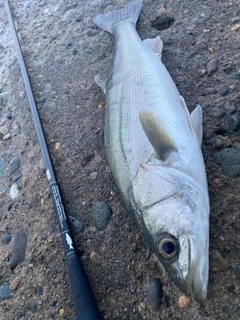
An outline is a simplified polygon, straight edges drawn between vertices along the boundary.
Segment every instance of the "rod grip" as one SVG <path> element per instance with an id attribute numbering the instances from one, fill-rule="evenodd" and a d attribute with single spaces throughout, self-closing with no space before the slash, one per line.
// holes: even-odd
<path id="1" fill-rule="evenodd" d="M 95 299 L 82 263 L 79 256 L 75 253 L 71 254 L 67 257 L 68 265 L 68 269 L 69 275 L 72 291 L 76 316 L 76 320 L 102 320 L 102 318 Z"/>

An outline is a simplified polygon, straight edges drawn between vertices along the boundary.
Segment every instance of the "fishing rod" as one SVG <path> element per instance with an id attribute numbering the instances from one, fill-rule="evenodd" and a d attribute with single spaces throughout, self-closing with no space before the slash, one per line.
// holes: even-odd
<path id="1" fill-rule="evenodd" d="M 41 123 L 36 105 L 28 74 L 24 60 L 20 44 L 14 24 L 8 1 L 9 0 L 5 0 L 5 5 L 11 30 L 16 48 L 19 62 L 26 90 L 33 118 L 40 146 L 46 170 L 46 172 L 53 201 L 56 214 L 58 221 L 67 259 L 69 276 L 72 292 L 75 310 L 77 320 L 102 320 L 98 307 L 81 261 L 79 251 L 76 245 L 68 216 L 66 212 L 65 206 L 61 191 L 55 173 L 49 153 L 46 141 Z"/>

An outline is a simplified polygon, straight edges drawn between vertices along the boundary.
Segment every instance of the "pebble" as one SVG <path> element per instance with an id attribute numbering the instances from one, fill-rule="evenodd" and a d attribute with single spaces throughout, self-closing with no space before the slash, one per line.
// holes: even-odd
<path id="1" fill-rule="evenodd" d="M 112 215 L 112 211 L 110 207 L 107 203 L 103 202 L 96 202 L 92 207 L 90 211 L 90 220 L 91 224 L 95 226 L 99 231 L 101 231 L 105 230 L 109 222 Z"/>
<path id="2" fill-rule="evenodd" d="M 21 162 L 19 157 L 17 157 L 13 158 L 10 162 L 9 167 L 9 173 L 11 174 L 15 172 L 20 166 Z"/>
<path id="3" fill-rule="evenodd" d="M 19 174 L 13 177 L 12 180 L 12 181 L 16 182 L 17 181 L 21 178 L 23 174 L 21 173 L 19 173 Z"/>
<path id="4" fill-rule="evenodd" d="M 12 237 L 11 234 L 5 234 L 2 236 L 2 240 L 4 244 L 6 244 L 10 243 Z"/>
<path id="5" fill-rule="evenodd" d="M 231 105 L 228 110 L 229 115 L 230 114 L 233 114 L 237 112 L 237 107 L 235 105 Z"/>
<path id="6" fill-rule="evenodd" d="M 39 295 L 43 295 L 43 288 L 40 286 L 38 286 L 37 291 L 38 296 Z"/>
<path id="7" fill-rule="evenodd" d="M 205 94 L 208 95 L 215 94 L 217 91 L 215 88 L 209 87 L 205 89 Z"/>
<path id="8" fill-rule="evenodd" d="M 11 113 L 7 114 L 6 118 L 9 120 L 13 119 L 12 118 L 12 113 L 10 112 Z"/>
<path id="9" fill-rule="evenodd" d="M 18 310 L 16 314 L 16 318 L 19 319 L 25 316 L 25 310 L 21 309 L 22 310 Z"/>
<path id="10" fill-rule="evenodd" d="M 11 188 L 10 191 L 10 195 L 11 199 L 16 199 L 18 195 L 18 187 L 16 183 L 14 183 Z"/>
<path id="11" fill-rule="evenodd" d="M 98 172 L 96 171 L 94 171 L 90 173 L 89 176 L 92 180 L 96 180 L 98 177 Z"/>
<path id="12" fill-rule="evenodd" d="M 155 312 L 159 311 L 163 295 L 162 286 L 161 282 L 159 278 L 154 278 L 150 283 L 148 287 L 147 299 L 153 311 Z"/>
<path id="13" fill-rule="evenodd" d="M 178 302 L 179 307 L 183 309 L 184 308 L 188 308 L 191 302 L 191 301 L 187 296 L 183 295 L 179 297 Z"/>
<path id="14" fill-rule="evenodd" d="M 60 309 L 59 312 L 59 316 L 62 317 L 63 316 L 65 312 L 64 309 Z"/>
<path id="15" fill-rule="evenodd" d="M 71 9 L 67 11 L 64 15 L 62 19 L 63 21 L 67 21 L 72 20 L 76 13 L 77 13 L 77 9 Z"/>
<path id="16" fill-rule="evenodd" d="M 0 95 L 0 106 L 3 106 L 5 103 L 8 97 L 8 92 L 6 91 L 7 92 L 2 92 Z"/>
<path id="17" fill-rule="evenodd" d="M 223 258 L 219 251 L 215 250 L 213 250 L 210 254 L 209 258 L 210 266 L 210 270 L 216 272 L 221 271 L 225 271 L 229 269 L 230 265 L 230 264 L 227 260 Z"/>
<path id="18" fill-rule="evenodd" d="M 92 251 L 90 254 L 90 260 L 95 263 L 96 261 L 97 263 L 98 258 L 98 254 L 96 252 Z"/>
<path id="19" fill-rule="evenodd" d="M 38 311 L 38 307 L 37 303 L 35 299 L 31 298 L 28 302 L 28 308 L 31 312 L 36 313 Z"/>
<path id="20" fill-rule="evenodd" d="M 6 133 L 8 134 L 4 135 L 2 140 L 5 140 L 3 141 L 10 139 L 11 137 L 10 133 Z"/>
<path id="21" fill-rule="evenodd" d="M 239 266 L 236 264 L 231 264 L 231 268 L 235 273 L 240 274 L 240 266 Z"/>
<path id="22" fill-rule="evenodd" d="M 72 229 L 74 236 L 78 235 L 80 233 L 84 230 L 84 226 L 79 220 L 74 217 L 69 215 L 70 223 L 71 223 Z"/>
<path id="23" fill-rule="evenodd" d="M 30 1 L 26 1 L 24 4 L 25 9 L 26 8 L 30 8 L 32 5 L 32 0 L 28 0 Z"/>
<path id="24" fill-rule="evenodd" d="M 240 16 L 236 16 L 232 18 L 232 23 L 239 22 L 240 20 Z"/>
<path id="25" fill-rule="evenodd" d="M 206 68 L 207 72 L 207 73 L 210 77 L 218 68 L 218 59 L 211 59 L 207 64 Z"/>
<path id="26" fill-rule="evenodd" d="M 212 113 L 215 118 L 219 118 L 225 115 L 225 110 L 222 108 L 216 108 L 218 107 L 212 109 Z"/>
<path id="27" fill-rule="evenodd" d="M 199 314 L 203 317 L 209 317 L 209 313 L 206 311 L 200 311 Z"/>
<path id="28" fill-rule="evenodd" d="M 0 158 L 0 180 L 4 179 L 6 174 L 5 171 L 5 163 L 3 158 L 1 156 Z"/>
<path id="29" fill-rule="evenodd" d="M 236 31 L 240 29 L 240 23 L 238 23 L 234 25 L 231 29 L 231 31 Z"/>
<path id="30" fill-rule="evenodd" d="M 222 96 L 226 96 L 229 92 L 229 87 L 227 86 L 223 86 L 220 90 L 220 95 Z"/>
<path id="31" fill-rule="evenodd" d="M 17 266 L 17 265 L 25 260 L 25 255 L 27 244 L 28 239 L 28 235 L 23 227 L 22 227 L 15 233 L 14 237 L 14 241 L 13 248 L 12 257 L 10 261 L 10 266 L 11 270 L 14 270 Z"/>
<path id="32" fill-rule="evenodd" d="M 210 129 L 207 129 L 204 133 L 204 137 L 206 140 L 210 140 L 213 136 L 214 135 L 214 131 L 211 127 Z"/>
<path id="33" fill-rule="evenodd" d="M 164 30 L 172 26 L 174 22 L 175 21 L 173 17 L 170 16 L 165 13 L 162 13 L 161 15 L 157 17 L 151 22 L 151 26 L 158 30 Z"/>
<path id="34" fill-rule="evenodd" d="M 6 135 L 9 131 L 7 127 L 8 126 L 4 126 L 0 127 L 0 133 L 4 135 Z"/>
<path id="35" fill-rule="evenodd" d="M 22 278 L 19 276 L 18 276 L 11 282 L 10 287 L 10 289 L 13 291 L 17 289 L 19 286 Z"/>
<path id="36" fill-rule="evenodd" d="M 48 234 L 44 233 L 45 234 L 42 234 L 40 238 L 42 239 L 40 240 L 46 241 L 48 238 Z"/>
<path id="37" fill-rule="evenodd" d="M 234 148 L 225 148 L 216 152 L 214 155 L 216 162 L 220 165 L 222 170 L 225 175 L 231 178 L 235 178 L 239 176 L 240 174 L 240 151 Z"/>
<path id="38" fill-rule="evenodd" d="M 229 119 L 228 124 L 229 130 L 234 131 L 238 131 L 240 128 L 240 120 L 238 116 L 236 115 L 232 115 Z"/>
<path id="39" fill-rule="evenodd" d="M 90 28 L 86 30 L 86 35 L 90 37 L 92 37 L 96 35 L 98 31 L 96 29 L 92 29 Z"/>
<path id="40" fill-rule="evenodd" d="M 11 293 L 10 286 L 8 284 L 4 284 L 0 286 L 0 301 L 7 300 L 9 300 L 11 297 Z"/>
<path id="41" fill-rule="evenodd" d="M 240 317 L 240 308 L 238 307 L 234 309 L 235 314 L 239 317 Z"/>

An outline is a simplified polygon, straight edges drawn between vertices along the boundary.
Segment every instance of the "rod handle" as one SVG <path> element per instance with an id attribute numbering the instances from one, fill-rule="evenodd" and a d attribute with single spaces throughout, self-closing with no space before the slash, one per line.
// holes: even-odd
<path id="1" fill-rule="evenodd" d="M 102 318 L 95 299 L 82 263 L 79 256 L 75 253 L 67 256 L 68 265 L 68 269 L 69 275 L 72 291 L 76 316 L 76 320 L 102 320 Z"/>

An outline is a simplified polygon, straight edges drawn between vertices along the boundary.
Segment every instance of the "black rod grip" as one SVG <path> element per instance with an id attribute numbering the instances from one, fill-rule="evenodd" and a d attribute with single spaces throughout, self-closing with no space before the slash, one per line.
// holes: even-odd
<path id="1" fill-rule="evenodd" d="M 75 312 L 76 312 L 76 320 L 102 320 L 98 307 L 91 288 L 81 261 L 79 256 L 75 254 L 71 254 L 67 256 L 69 275 L 73 296 Z"/>

